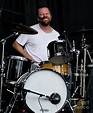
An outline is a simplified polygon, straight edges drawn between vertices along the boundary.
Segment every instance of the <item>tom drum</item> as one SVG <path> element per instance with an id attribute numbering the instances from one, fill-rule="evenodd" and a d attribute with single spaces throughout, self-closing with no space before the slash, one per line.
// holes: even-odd
<path id="1" fill-rule="evenodd" d="M 20 56 L 10 56 L 7 62 L 6 76 L 6 81 L 15 81 L 24 73 L 31 67 L 31 63 L 25 58 Z"/>
<path id="2" fill-rule="evenodd" d="M 48 55 L 49 61 L 53 63 L 54 64 L 58 64 L 56 65 L 68 63 L 72 58 L 72 53 L 70 52 L 70 48 L 65 40 L 55 40 L 57 41 L 53 41 L 49 43 L 47 49 L 48 47 Z"/>

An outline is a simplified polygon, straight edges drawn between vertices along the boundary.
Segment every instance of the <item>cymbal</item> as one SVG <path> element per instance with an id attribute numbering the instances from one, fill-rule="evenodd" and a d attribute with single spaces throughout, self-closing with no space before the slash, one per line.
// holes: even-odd
<path id="1" fill-rule="evenodd" d="M 54 64 L 58 65 L 63 64 L 65 64 L 69 62 L 73 59 L 73 55 L 69 53 L 70 54 L 63 55 L 55 56 L 51 58 L 49 58 L 49 61 Z"/>
<path id="2" fill-rule="evenodd" d="M 18 32 L 22 34 L 37 34 L 38 32 L 34 29 L 25 25 L 24 25 L 20 23 L 8 23 L 8 26 L 7 26 L 10 30 L 10 31 L 14 32 Z"/>
<path id="3" fill-rule="evenodd" d="M 70 35 L 74 35 L 86 33 L 93 33 L 93 29 L 85 29 L 83 28 L 82 30 L 78 30 L 71 33 L 70 34 Z"/>

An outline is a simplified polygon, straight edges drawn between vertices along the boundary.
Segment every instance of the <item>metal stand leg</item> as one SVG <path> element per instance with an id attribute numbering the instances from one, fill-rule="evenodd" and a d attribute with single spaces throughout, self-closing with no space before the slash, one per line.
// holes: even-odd
<path id="1" fill-rule="evenodd" d="M 77 87 L 77 79 L 79 75 L 78 71 L 78 67 L 79 57 L 80 51 L 78 50 L 76 50 L 75 54 L 76 52 L 76 72 L 74 73 L 75 77 L 75 90 Z"/>
<path id="2" fill-rule="evenodd" d="M 5 111 L 3 112 L 6 113 L 11 113 L 15 104 L 15 103 L 17 99 L 20 94 L 19 91 L 17 94 L 15 89 L 15 92 L 13 92 L 9 90 L 8 91 L 12 93 L 13 93 L 13 95 L 10 101 L 8 106 L 7 106 Z"/>
<path id="3" fill-rule="evenodd" d="M 66 101 L 68 104 L 72 112 L 73 113 L 74 113 L 74 111 L 73 107 L 72 107 L 70 102 L 68 101 L 70 100 L 66 100 Z"/>
<path id="4" fill-rule="evenodd" d="M 0 80 L 1 78 L 0 87 L 0 112 L 2 112 L 2 89 L 3 83 L 3 79 L 5 75 L 4 70 L 5 66 L 4 68 L 5 61 L 4 63 L 4 50 L 5 42 L 7 41 L 3 40 L 2 41 L 3 48 L 2 46 L 3 50 L 2 48 L 2 56 L 1 65 L 1 69 Z"/>
<path id="5" fill-rule="evenodd" d="M 82 43 L 83 46 L 82 47 L 84 52 L 84 56 L 82 60 L 81 61 L 81 67 L 80 80 L 80 87 L 81 87 L 80 91 L 80 95 L 84 98 L 86 97 L 86 86 L 85 88 L 86 82 L 86 75 L 87 77 L 86 68 L 86 56 L 88 49 L 87 51 L 88 45 L 85 43 L 86 39 L 85 40 L 84 35 L 83 33 L 82 41 L 83 45 Z M 89 55 L 89 53 L 87 54 Z M 89 57 L 90 57 L 91 56 L 89 56 Z M 90 58 L 90 60 L 91 60 L 91 59 Z"/>
<path id="6" fill-rule="evenodd" d="M 18 96 L 18 94 L 15 95 L 17 96 L 13 96 L 11 100 L 4 113 L 11 113 L 13 109 L 15 103 Z M 14 98 L 14 102 L 13 100 Z"/>

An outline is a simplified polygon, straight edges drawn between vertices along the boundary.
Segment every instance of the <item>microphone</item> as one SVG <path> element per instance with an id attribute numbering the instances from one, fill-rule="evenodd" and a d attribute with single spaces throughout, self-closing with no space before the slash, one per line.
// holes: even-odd
<path id="1" fill-rule="evenodd" d="M 45 18 L 38 17 L 39 21 L 39 22 L 43 22 L 43 19 Z"/>
<path id="2" fill-rule="evenodd" d="M 33 93 L 41 96 L 42 97 L 43 96 L 49 99 L 49 101 L 53 104 L 58 104 L 60 102 L 61 98 L 59 94 L 57 93 L 53 93 L 49 96 L 35 92 L 28 89 L 23 89 L 21 90 L 25 91 L 29 93 Z"/>
<path id="3" fill-rule="evenodd" d="M 57 93 L 52 93 L 49 98 L 49 101 L 53 104 L 58 104 L 60 102 L 61 98 L 59 94 Z"/>
<path id="4" fill-rule="evenodd" d="M 75 52 L 75 41 L 73 39 L 73 52 Z"/>
<path id="5" fill-rule="evenodd" d="M 69 51 L 74 52 L 76 51 L 75 46 L 75 41 L 73 39 L 73 46 L 71 50 Z"/>

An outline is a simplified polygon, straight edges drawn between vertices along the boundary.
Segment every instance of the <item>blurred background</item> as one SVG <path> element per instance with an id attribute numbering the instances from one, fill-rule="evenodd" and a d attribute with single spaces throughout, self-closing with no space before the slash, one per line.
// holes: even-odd
<path id="1" fill-rule="evenodd" d="M 47 5 L 50 9 L 52 13 L 53 18 L 51 24 L 52 27 L 57 30 L 60 34 L 61 36 L 63 33 L 63 31 L 66 31 L 68 38 L 72 45 L 72 40 L 75 40 L 76 48 L 79 49 L 81 48 L 81 44 L 82 34 L 83 32 L 78 30 L 86 29 L 85 30 L 85 37 L 87 41 L 86 41 L 89 46 L 90 51 L 92 51 L 93 41 L 92 36 L 93 38 L 93 30 L 92 32 L 93 26 L 93 1 L 91 0 L 77 0 L 79 1 L 71 0 L 0 0 L 0 40 L 3 39 L 4 39 L 14 32 L 12 32 L 9 31 L 9 27 L 11 28 L 10 24 L 8 23 L 21 23 L 27 26 L 33 25 L 33 24 L 37 23 L 37 9 L 40 4 L 42 4 Z M 5 47 L 5 54 L 7 55 L 14 54 L 11 46 L 16 37 L 12 37 L 8 39 L 7 40 Z M 1 42 L 0 45 L 0 55 L 1 57 L 2 46 Z M 86 30 L 89 29 L 91 30 Z"/>

